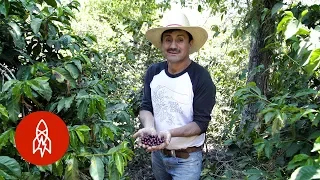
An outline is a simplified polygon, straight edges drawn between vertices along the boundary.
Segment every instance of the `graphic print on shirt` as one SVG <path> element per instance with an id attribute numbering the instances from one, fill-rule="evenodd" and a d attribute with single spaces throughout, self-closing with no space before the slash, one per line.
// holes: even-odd
<path id="1" fill-rule="evenodd" d="M 183 111 L 180 105 L 181 104 L 183 104 L 183 102 L 179 102 L 179 99 L 183 99 L 182 95 L 183 96 L 187 96 L 187 95 L 176 92 L 173 90 L 165 86 L 159 85 L 154 89 L 153 97 L 152 95 L 154 109 L 156 116 L 159 120 L 161 122 L 165 122 L 172 126 L 176 125 L 175 116 L 176 112 L 177 113 L 181 115 L 183 114 Z"/>

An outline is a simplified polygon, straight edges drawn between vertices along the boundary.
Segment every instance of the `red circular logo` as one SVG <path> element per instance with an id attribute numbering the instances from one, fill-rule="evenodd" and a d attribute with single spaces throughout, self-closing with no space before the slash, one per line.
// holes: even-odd
<path id="1" fill-rule="evenodd" d="M 53 163 L 61 159 L 67 150 L 69 145 L 69 134 L 68 129 L 66 125 L 63 120 L 56 115 L 50 112 L 42 111 L 37 111 L 39 112 L 34 112 L 24 117 L 18 125 L 16 129 L 15 138 L 16 147 L 22 158 L 34 165 L 48 165 Z"/>

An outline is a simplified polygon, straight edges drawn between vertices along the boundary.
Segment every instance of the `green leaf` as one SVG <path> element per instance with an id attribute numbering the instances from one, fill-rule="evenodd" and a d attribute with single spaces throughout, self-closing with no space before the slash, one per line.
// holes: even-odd
<path id="1" fill-rule="evenodd" d="M 291 175 L 290 180 L 298 180 L 315 179 L 319 179 L 320 177 L 320 169 L 315 167 L 316 166 L 302 166 L 295 170 Z"/>
<path id="2" fill-rule="evenodd" d="M 21 171 L 19 163 L 14 159 L 7 156 L 0 156 L 0 177 L 4 177 L 6 179 L 19 179 L 21 176 Z"/>
<path id="3" fill-rule="evenodd" d="M 48 101 L 50 101 L 50 100 L 52 96 L 52 92 L 51 87 L 50 87 L 48 82 L 49 78 L 45 77 L 38 77 L 32 80 L 27 81 L 27 83 L 31 88 Z"/>
<path id="4" fill-rule="evenodd" d="M 81 131 L 75 130 L 77 131 L 75 131 L 78 137 L 83 144 L 84 142 L 84 136 Z"/>
<path id="5" fill-rule="evenodd" d="M 202 10 L 202 8 L 200 4 L 198 6 L 198 12 L 201 12 Z"/>
<path id="6" fill-rule="evenodd" d="M 26 82 L 23 86 L 23 91 L 27 98 L 32 99 L 33 98 L 32 91 L 30 87 Z"/>
<path id="7" fill-rule="evenodd" d="M 286 157 L 291 157 L 299 151 L 302 147 L 302 145 L 295 142 L 291 143 L 291 144 L 286 151 Z"/>
<path id="8" fill-rule="evenodd" d="M 63 83 L 66 79 L 69 82 L 71 87 L 74 88 L 76 87 L 76 82 L 75 80 L 65 68 L 63 68 L 57 67 L 59 68 L 54 68 L 52 71 L 52 73 L 57 81 L 60 83 Z"/>
<path id="9" fill-rule="evenodd" d="M 57 176 L 62 176 L 63 174 L 64 167 L 63 166 L 62 160 L 60 160 L 56 161 L 53 165 L 53 173 Z"/>
<path id="10" fill-rule="evenodd" d="M 72 96 L 65 98 L 65 104 L 64 106 L 66 111 L 67 110 L 70 108 L 75 97 L 75 95 L 72 95 Z"/>
<path id="11" fill-rule="evenodd" d="M 113 163 L 109 163 L 108 170 L 109 174 L 108 172 L 110 180 L 119 180 L 120 178 L 120 174 L 118 172 L 116 165 Z"/>
<path id="12" fill-rule="evenodd" d="M 285 11 L 285 15 L 286 14 L 279 23 L 277 27 L 277 33 L 284 32 L 286 29 L 288 22 L 292 20 L 291 19 L 295 18 L 294 17 L 292 12 L 290 11 Z"/>
<path id="13" fill-rule="evenodd" d="M 308 9 L 304 9 L 306 10 L 303 10 L 299 19 L 301 20 L 307 13 L 308 15 Z"/>
<path id="14" fill-rule="evenodd" d="M 89 104 L 87 99 L 83 99 L 85 100 L 78 100 L 77 103 L 77 116 L 80 120 L 84 119 L 85 115 L 85 112 L 86 114 L 88 108 L 88 104 Z"/>
<path id="15" fill-rule="evenodd" d="M 76 59 L 72 60 L 72 61 L 76 66 L 78 68 L 79 72 L 82 72 L 82 68 L 81 61 Z"/>
<path id="16" fill-rule="evenodd" d="M 314 71 L 318 68 L 319 68 L 320 62 L 320 48 L 316 49 L 314 49 L 310 54 L 306 61 L 303 65 L 308 73 L 309 74 L 313 74 Z"/>
<path id="17" fill-rule="evenodd" d="M 30 25 L 31 23 L 31 28 L 34 34 L 37 34 L 39 31 L 42 21 L 42 19 L 38 18 L 34 18 L 34 20 L 33 18 L 31 22 Z"/>
<path id="18" fill-rule="evenodd" d="M 23 172 L 22 174 L 22 178 L 20 179 L 25 180 L 40 180 L 41 178 L 40 172 L 38 171 L 34 172 Z"/>
<path id="19" fill-rule="evenodd" d="M 276 13 L 282 8 L 284 4 L 280 2 L 281 3 L 277 3 L 272 7 L 271 14 L 272 16 Z"/>
<path id="20" fill-rule="evenodd" d="M 267 123 L 274 118 L 275 114 L 275 112 L 271 112 L 273 111 L 266 113 L 264 117 L 265 121 L 265 123 Z"/>
<path id="21" fill-rule="evenodd" d="M 302 90 L 297 92 L 294 96 L 295 98 L 308 95 L 313 94 L 317 94 L 317 91 L 313 89 L 304 89 Z"/>
<path id="22" fill-rule="evenodd" d="M 65 180 L 71 180 L 80 179 L 79 176 L 78 162 L 76 158 L 72 157 L 72 158 L 67 160 L 66 163 L 67 165 L 65 171 L 65 177 L 64 175 Z"/>
<path id="23" fill-rule="evenodd" d="M 311 134 L 308 138 L 308 140 L 312 140 L 317 138 L 320 137 L 320 130 L 317 130 Z"/>
<path id="24" fill-rule="evenodd" d="M 21 82 L 17 83 L 16 83 L 14 87 L 12 89 L 12 93 L 11 97 L 8 102 L 7 107 L 7 109 L 9 113 L 9 119 L 15 122 L 19 119 L 18 115 L 20 114 L 20 107 L 21 89 Z"/>
<path id="25" fill-rule="evenodd" d="M 19 48 L 20 49 L 24 49 L 26 45 L 22 34 L 21 31 L 20 27 L 15 23 L 14 22 L 11 22 L 7 24 L 12 28 L 10 29 L 9 30 L 9 31 L 13 39 L 15 46 Z"/>
<path id="26" fill-rule="evenodd" d="M 70 108 L 73 101 L 75 97 L 75 95 L 73 95 L 69 97 L 63 98 L 60 100 L 59 100 L 57 108 L 57 111 L 58 113 L 63 109 L 66 111 Z"/>
<path id="27" fill-rule="evenodd" d="M 124 161 L 122 155 L 119 153 L 115 153 L 114 156 L 114 158 L 116 165 L 117 168 L 119 173 L 120 173 L 120 176 L 122 176 L 124 171 Z"/>
<path id="28" fill-rule="evenodd" d="M 102 161 L 99 157 L 94 156 L 91 158 L 91 162 L 89 170 L 90 174 L 93 179 L 94 180 L 103 180 L 104 178 L 104 165 Z"/>
<path id="29" fill-rule="evenodd" d="M 112 147 L 112 148 L 108 150 L 107 154 L 110 155 L 112 155 L 118 151 L 119 151 L 120 147 L 121 146 L 114 146 L 116 147 Z"/>
<path id="30" fill-rule="evenodd" d="M 313 149 L 312 148 L 311 152 L 320 151 L 320 135 L 316 140 L 314 144 Z"/>
<path id="31" fill-rule="evenodd" d="M 302 165 L 304 165 L 305 161 L 309 158 L 309 156 L 305 154 L 297 154 L 299 155 L 295 155 L 292 160 L 288 163 L 288 165 L 287 169 L 290 170 Z"/>
<path id="32" fill-rule="evenodd" d="M 102 132 L 105 136 L 106 134 L 110 139 L 111 140 L 113 141 L 114 139 L 114 135 L 110 128 L 106 127 L 104 127 L 102 128 Z"/>
<path id="33" fill-rule="evenodd" d="M 272 152 L 272 146 L 271 146 L 269 141 L 267 140 L 265 140 L 265 146 L 264 150 L 266 157 L 270 159 Z"/>
<path id="34" fill-rule="evenodd" d="M 6 81 L 2 88 L 2 92 L 6 92 L 7 91 L 11 88 L 12 88 L 15 83 L 20 82 L 17 80 L 8 80 L 10 81 Z"/>
<path id="35" fill-rule="evenodd" d="M 38 171 L 45 172 L 52 172 L 52 167 L 53 169 L 52 164 L 48 164 L 50 165 L 41 166 L 37 165 L 35 166 L 40 170 Z"/>
<path id="36" fill-rule="evenodd" d="M 310 32 L 307 28 L 301 27 L 300 27 L 298 31 L 297 30 L 296 35 L 309 35 L 310 33 Z"/>
<path id="37" fill-rule="evenodd" d="M 70 143 L 72 148 L 77 149 L 78 147 L 78 140 L 76 136 L 76 132 L 75 131 L 71 131 L 70 133 L 69 131 L 70 137 Z"/>
<path id="38" fill-rule="evenodd" d="M 91 116 L 97 111 L 96 104 L 96 100 L 95 99 L 91 99 L 89 106 L 88 115 Z"/>
<path id="39" fill-rule="evenodd" d="M 84 132 L 92 130 L 86 125 L 79 125 L 81 126 L 77 126 L 75 129 L 75 130 Z"/>
<path id="40" fill-rule="evenodd" d="M 10 4 L 9 0 L 3 0 L 2 2 L 1 0 L 0 7 L 0 14 L 2 14 L 6 17 L 7 17 L 10 9 L 8 8 L 10 8 Z"/>
<path id="41" fill-rule="evenodd" d="M 8 120 L 9 118 L 9 114 L 6 108 L 1 104 L 0 105 L 0 118 L 3 120 Z M 1 148 L 1 140 L 0 142 L 0 150 Z"/>
<path id="42" fill-rule="evenodd" d="M 10 135 L 15 132 L 14 131 L 14 130 L 12 129 L 10 129 L 4 132 L 0 135 L 0 151 L 2 147 L 5 146 L 10 139 Z"/>
<path id="43" fill-rule="evenodd" d="M 320 121 L 320 113 L 318 113 L 316 117 L 312 120 L 312 126 L 318 126 L 318 124 Z"/>
<path id="44" fill-rule="evenodd" d="M 288 24 L 286 28 L 286 30 L 284 34 L 285 35 L 285 39 L 289 39 L 291 37 L 296 34 L 296 33 L 299 29 L 299 21 L 295 19 L 292 19 Z"/>
<path id="45" fill-rule="evenodd" d="M 65 99 L 64 98 L 60 100 L 59 101 L 57 107 L 57 113 L 59 113 L 64 107 L 65 103 Z"/>
<path id="46" fill-rule="evenodd" d="M 80 73 L 80 72 L 77 67 L 77 66 L 72 63 L 69 63 L 65 65 L 65 67 L 73 78 L 76 79 L 79 77 Z"/>
<path id="47" fill-rule="evenodd" d="M 272 126 L 272 134 L 275 134 L 279 132 L 282 127 L 283 129 L 284 125 L 284 120 L 282 116 L 282 113 L 278 112 L 276 117 L 273 121 Z"/>
<path id="48" fill-rule="evenodd" d="M 56 0 L 44 0 L 47 4 L 51 6 L 56 8 L 57 7 L 57 3 Z"/>

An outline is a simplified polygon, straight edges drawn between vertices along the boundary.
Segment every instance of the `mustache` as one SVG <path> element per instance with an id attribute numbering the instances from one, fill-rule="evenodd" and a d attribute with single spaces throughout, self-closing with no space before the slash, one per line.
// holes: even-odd
<path id="1" fill-rule="evenodd" d="M 173 53 L 179 53 L 180 51 L 176 48 L 170 48 L 166 51 L 168 52 Z"/>

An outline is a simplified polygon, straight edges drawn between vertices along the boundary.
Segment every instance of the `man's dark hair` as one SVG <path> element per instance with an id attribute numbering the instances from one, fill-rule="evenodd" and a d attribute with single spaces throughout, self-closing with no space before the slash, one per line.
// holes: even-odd
<path id="1" fill-rule="evenodd" d="M 189 42 L 192 42 L 190 41 L 194 39 L 193 38 L 191 34 L 187 31 L 180 29 L 169 29 L 165 31 L 161 34 L 161 43 L 163 40 L 163 34 L 166 33 L 172 33 L 172 32 L 181 30 L 186 32 L 187 33 L 189 38 Z"/>

